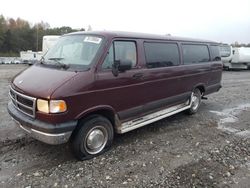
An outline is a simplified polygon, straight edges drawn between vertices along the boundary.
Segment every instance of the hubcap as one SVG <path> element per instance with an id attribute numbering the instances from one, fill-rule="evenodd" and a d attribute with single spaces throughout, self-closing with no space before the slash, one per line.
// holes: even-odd
<path id="1" fill-rule="evenodd" d="M 194 111 L 195 110 L 198 108 L 199 104 L 199 98 L 194 94 L 193 94 L 191 99 L 192 103 L 192 107 Z"/>
<path id="2" fill-rule="evenodd" d="M 86 138 L 84 145 L 86 151 L 90 154 L 96 154 L 102 151 L 106 144 L 108 139 L 108 135 L 107 131 L 104 127 L 100 126 L 99 127 L 95 127 L 90 130 L 87 135 Z"/>

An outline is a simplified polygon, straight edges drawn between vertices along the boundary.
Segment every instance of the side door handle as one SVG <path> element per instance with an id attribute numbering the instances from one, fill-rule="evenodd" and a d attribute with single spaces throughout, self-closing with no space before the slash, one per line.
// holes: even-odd
<path id="1" fill-rule="evenodd" d="M 141 79 L 142 78 L 144 74 L 142 73 L 136 73 L 131 77 L 134 79 Z"/>

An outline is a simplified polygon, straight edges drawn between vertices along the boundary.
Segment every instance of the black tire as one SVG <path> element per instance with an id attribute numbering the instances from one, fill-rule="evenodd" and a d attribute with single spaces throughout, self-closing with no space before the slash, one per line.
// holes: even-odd
<path id="1" fill-rule="evenodd" d="M 74 134 L 71 140 L 71 145 L 72 151 L 75 157 L 80 160 L 84 160 L 92 158 L 101 154 L 108 150 L 112 144 L 114 136 L 114 132 L 113 127 L 110 121 L 106 118 L 102 116 L 98 115 L 92 115 L 86 119 L 79 122 L 79 128 L 75 130 Z M 97 145 L 102 144 L 98 147 L 93 147 L 99 142 L 101 142 Z"/>
<path id="2" fill-rule="evenodd" d="M 187 110 L 186 109 L 187 114 L 191 115 L 196 113 L 198 110 L 200 106 L 201 102 L 201 92 L 197 87 L 192 93 L 192 95 L 190 98 L 191 102 L 192 103 L 190 108 Z M 195 101 L 193 101 L 192 96 L 194 96 L 195 98 L 196 96 Z"/>

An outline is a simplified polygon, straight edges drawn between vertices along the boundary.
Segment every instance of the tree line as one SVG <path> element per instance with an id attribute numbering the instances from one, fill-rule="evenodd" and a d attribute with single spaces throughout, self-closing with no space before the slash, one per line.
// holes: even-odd
<path id="1" fill-rule="evenodd" d="M 250 47 L 250 43 L 247 44 L 235 42 L 236 43 L 230 44 L 234 47 Z"/>
<path id="2" fill-rule="evenodd" d="M 44 35 L 62 35 L 70 32 L 79 31 L 70 27 L 64 26 L 63 27 L 51 28 L 49 24 L 44 22 L 37 23 L 32 26 L 29 22 L 20 18 L 15 19 L 11 18 L 6 18 L 2 15 L 0 15 L 0 56 L 18 56 L 20 51 L 32 50 L 33 51 L 42 51 L 42 39 Z M 240 44 L 236 42 L 231 46 L 238 47 L 250 47 L 250 44 Z M 83 31 L 86 29 L 81 29 L 79 30 Z"/>
<path id="3" fill-rule="evenodd" d="M 35 51 L 41 51 L 42 49 L 42 39 L 44 35 L 61 35 L 80 30 L 72 29 L 71 27 L 63 26 L 64 27 L 50 28 L 50 27 L 48 23 L 42 22 L 35 24 L 33 26 L 27 21 L 20 18 L 15 19 L 11 18 L 6 18 L 2 15 L 0 15 L 0 56 L 19 56 L 19 52 L 22 51 L 30 50 Z M 83 29 L 79 29 L 83 31 L 85 30 Z"/>

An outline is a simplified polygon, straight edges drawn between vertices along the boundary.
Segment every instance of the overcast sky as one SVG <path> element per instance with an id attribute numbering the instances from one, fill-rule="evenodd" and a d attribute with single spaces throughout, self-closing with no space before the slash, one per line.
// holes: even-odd
<path id="1" fill-rule="evenodd" d="M 28 21 L 33 24 L 42 21 L 49 23 L 51 27 L 69 26 L 73 28 L 87 28 L 90 24 L 93 30 L 109 30 L 130 31 L 161 34 L 170 34 L 176 36 L 199 38 L 207 39 L 221 42 L 232 43 L 236 41 L 243 43 L 250 43 L 250 0 L 44 0 L 40 1 L 30 0 L 1 0 L 0 5 L 0 12 L 3 16 L 15 18 L 19 17 Z"/>

